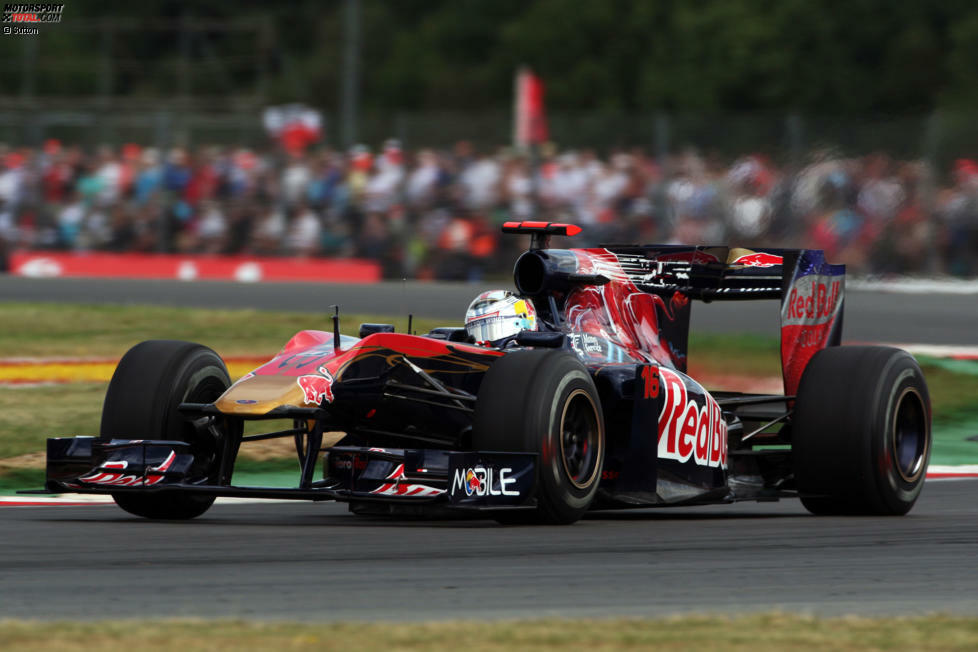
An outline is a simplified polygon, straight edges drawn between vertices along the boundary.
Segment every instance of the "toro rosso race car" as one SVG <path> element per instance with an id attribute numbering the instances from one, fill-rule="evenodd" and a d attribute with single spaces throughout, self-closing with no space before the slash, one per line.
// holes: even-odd
<path id="1" fill-rule="evenodd" d="M 340 334 L 337 315 L 331 332 L 304 329 L 269 361 L 231 385 L 224 362 L 210 348 L 182 341 L 144 341 L 121 359 L 106 394 L 99 436 L 48 439 L 46 492 L 109 493 L 124 510 L 146 518 L 187 519 L 203 514 L 218 496 L 347 501 L 354 512 L 423 515 L 480 511 L 502 523 L 573 523 L 591 509 L 637 508 L 798 498 L 813 514 L 904 514 L 910 510 L 922 489 L 931 446 L 931 407 L 920 367 L 906 351 L 885 347 L 841 346 L 845 267 L 827 263 L 816 250 L 653 245 L 550 249 L 550 235 L 575 236 L 580 227 L 542 222 L 508 222 L 503 232 L 531 235 L 531 246 L 514 265 L 515 292 L 486 292 L 470 305 L 464 328 L 437 328 L 424 335 L 395 333 L 392 325 L 361 324 L 358 339 Z M 779 300 L 784 394 L 767 395 L 708 390 L 686 374 L 691 301 Z M 239 486 L 231 481 L 240 446 L 271 438 L 294 438 L 301 476 L 294 487 Z M 247 420 L 285 420 L 284 429 L 244 436 Z"/>

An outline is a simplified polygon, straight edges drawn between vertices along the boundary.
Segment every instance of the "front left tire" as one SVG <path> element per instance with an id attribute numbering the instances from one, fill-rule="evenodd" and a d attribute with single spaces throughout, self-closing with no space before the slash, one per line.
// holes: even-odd
<path id="1" fill-rule="evenodd" d="M 195 343 L 167 340 L 152 340 L 138 344 L 128 351 L 120 361 L 111 379 L 103 406 L 100 433 L 101 438 L 177 440 L 190 443 L 195 460 L 190 472 L 193 477 L 216 484 L 221 452 L 220 442 L 196 429 L 178 410 L 180 403 L 212 403 L 230 386 L 230 378 L 224 362 L 213 350 Z M 125 511 L 144 518 L 184 520 L 194 518 L 209 510 L 215 497 L 164 490 L 155 492 L 120 492 L 112 494 L 114 500 Z M 226 422 L 224 436 L 234 436 L 230 428 Z"/>

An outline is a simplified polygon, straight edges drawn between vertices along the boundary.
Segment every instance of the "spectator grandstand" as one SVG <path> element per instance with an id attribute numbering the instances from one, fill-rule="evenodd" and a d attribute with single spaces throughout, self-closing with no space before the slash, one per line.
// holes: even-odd
<path id="1" fill-rule="evenodd" d="M 917 160 L 896 160 L 880 152 L 854 158 L 814 151 L 805 166 L 781 165 L 758 153 L 724 159 L 692 150 L 654 157 L 639 148 L 559 150 L 545 144 L 534 159 L 506 147 L 481 152 L 465 140 L 445 149 L 422 148 L 407 151 L 394 139 L 373 150 L 363 144 L 342 152 L 332 149 L 293 150 L 213 146 L 162 150 L 135 144 L 86 150 L 51 139 L 38 148 L 0 147 L 0 269 L 13 249 L 349 258 L 356 257 L 380 261 L 386 276 L 428 279 L 473 279 L 508 268 L 517 243 L 498 239 L 499 225 L 507 219 L 534 217 L 581 224 L 586 229 L 575 245 L 615 241 L 820 247 L 856 274 L 921 273 L 978 276 L 978 163 L 961 158 L 948 170 L 936 170 Z"/>

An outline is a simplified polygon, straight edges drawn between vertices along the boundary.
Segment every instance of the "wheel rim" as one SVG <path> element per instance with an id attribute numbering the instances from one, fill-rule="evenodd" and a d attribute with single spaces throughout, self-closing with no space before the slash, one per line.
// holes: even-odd
<path id="1" fill-rule="evenodd" d="M 565 402 L 561 418 L 560 435 L 561 457 L 566 475 L 571 483 L 580 490 L 589 487 L 599 471 L 598 466 L 603 443 L 596 407 L 590 395 L 581 388 L 573 391 Z"/>
<path id="2" fill-rule="evenodd" d="M 919 479 L 923 473 L 929 445 L 928 428 L 923 401 L 918 391 L 913 388 L 906 388 L 898 399 L 891 439 L 891 452 L 897 472 L 905 482 L 912 483 Z"/>

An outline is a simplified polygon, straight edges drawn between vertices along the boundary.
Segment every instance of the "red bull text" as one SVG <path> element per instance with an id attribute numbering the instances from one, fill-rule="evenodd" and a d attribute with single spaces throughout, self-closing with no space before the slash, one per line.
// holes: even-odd
<path id="1" fill-rule="evenodd" d="M 700 466 L 727 468 L 727 426 L 718 403 L 707 393 L 703 394 L 705 404 L 701 407 L 690 398 L 683 378 L 679 374 L 661 366 L 659 370 L 661 386 L 665 391 L 664 403 L 658 420 L 658 458 L 663 459 L 672 459 L 682 462 L 692 460 Z"/>

